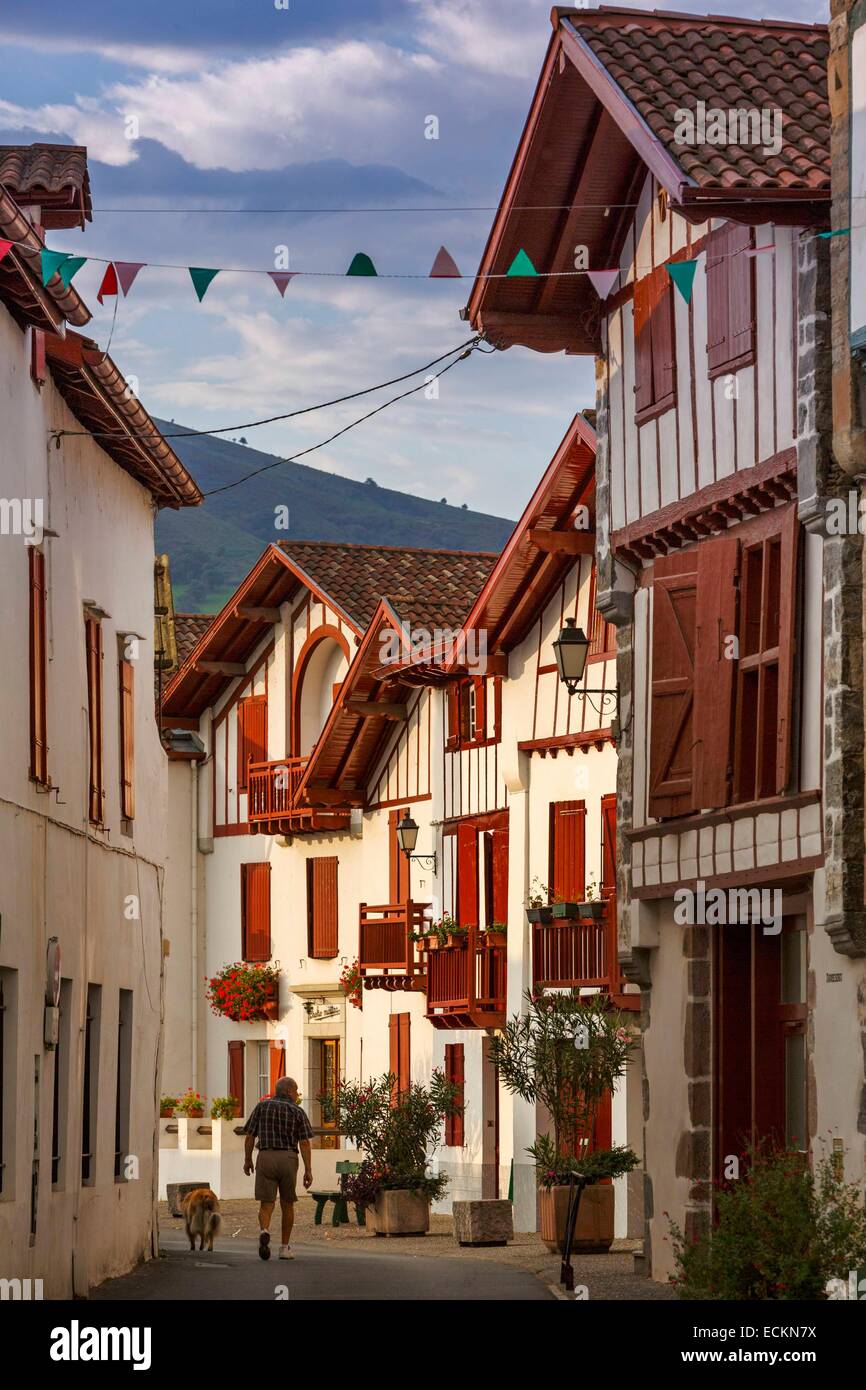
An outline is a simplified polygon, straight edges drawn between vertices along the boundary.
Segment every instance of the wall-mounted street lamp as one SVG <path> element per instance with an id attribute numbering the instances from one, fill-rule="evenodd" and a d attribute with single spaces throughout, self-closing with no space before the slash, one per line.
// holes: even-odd
<path id="1" fill-rule="evenodd" d="M 417 842 L 419 828 L 417 824 L 407 812 L 397 825 L 396 832 L 399 847 L 410 864 L 414 861 L 422 862 L 431 869 L 433 874 L 437 874 L 437 855 L 435 851 L 429 855 L 421 855 L 413 853 Z"/>
<path id="2" fill-rule="evenodd" d="M 556 640 L 552 643 L 560 680 L 564 683 L 570 695 L 585 697 L 600 716 L 607 711 L 618 708 L 619 698 L 619 686 L 607 690 L 583 688 L 581 684 L 583 680 L 590 643 L 583 630 L 577 627 L 574 618 L 569 617 Z"/>

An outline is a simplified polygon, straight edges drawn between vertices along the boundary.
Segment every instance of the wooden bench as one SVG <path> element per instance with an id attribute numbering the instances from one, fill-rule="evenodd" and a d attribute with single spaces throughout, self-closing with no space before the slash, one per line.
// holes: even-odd
<path id="1" fill-rule="evenodd" d="M 348 1201 L 343 1190 L 343 1180 L 346 1174 L 359 1171 L 360 1165 L 349 1161 L 338 1161 L 335 1168 L 341 1179 L 340 1190 L 314 1190 L 310 1192 L 311 1198 L 317 1202 L 314 1220 L 314 1225 L 321 1225 L 324 1212 L 328 1203 L 332 1202 L 334 1206 L 331 1224 L 336 1227 L 342 1224 L 349 1224 Z M 356 1221 L 359 1226 L 366 1226 L 364 1209 L 353 1203 L 355 1209 Z"/>

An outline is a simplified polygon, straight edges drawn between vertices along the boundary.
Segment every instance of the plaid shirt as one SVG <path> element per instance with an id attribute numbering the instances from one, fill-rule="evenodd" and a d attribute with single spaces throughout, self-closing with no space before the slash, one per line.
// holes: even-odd
<path id="1" fill-rule="evenodd" d="M 310 1139 L 314 1133 L 304 1110 L 287 1099 L 275 1096 L 260 1101 L 255 1106 L 243 1129 L 243 1133 L 257 1136 L 259 1150 L 290 1150 L 298 1153 L 299 1141 Z"/>

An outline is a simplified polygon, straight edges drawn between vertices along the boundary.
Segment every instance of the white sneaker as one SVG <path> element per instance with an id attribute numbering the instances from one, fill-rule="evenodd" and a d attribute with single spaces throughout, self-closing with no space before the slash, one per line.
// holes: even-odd
<path id="1" fill-rule="evenodd" d="M 294 1259 L 294 1253 L 289 1245 L 280 1245 L 279 1259 L 284 1260 Z"/>

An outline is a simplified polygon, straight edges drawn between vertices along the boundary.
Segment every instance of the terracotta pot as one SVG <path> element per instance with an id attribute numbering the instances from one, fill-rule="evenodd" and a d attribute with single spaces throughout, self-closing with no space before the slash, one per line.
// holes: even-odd
<path id="1" fill-rule="evenodd" d="M 576 1253 L 603 1253 L 610 1249 L 614 1236 L 614 1192 L 612 1184 L 595 1184 L 584 1188 L 581 1198 L 572 1249 Z M 540 1234 L 551 1252 L 564 1251 L 569 1193 L 569 1185 L 560 1185 L 539 1191 Z"/>
<path id="2" fill-rule="evenodd" d="M 372 1207 L 367 1208 L 367 1226 L 372 1228 L 376 1234 L 389 1236 L 398 1235 L 425 1234 L 429 1231 L 430 1217 L 430 1203 L 427 1197 L 413 1190 L 401 1189 L 388 1189 L 380 1191 Z"/>
<path id="3" fill-rule="evenodd" d="M 440 943 L 438 936 L 432 935 L 427 937 L 427 947 L 428 951 L 435 951 L 439 949 Z"/>
<path id="4" fill-rule="evenodd" d="M 185 1112 L 185 1117 L 188 1119 L 199 1119 L 203 1118 L 204 1114 L 203 1108 L 197 1108 L 195 1109 L 190 1109 Z"/>
<path id="5" fill-rule="evenodd" d="M 268 987 L 268 995 L 262 1011 L 265 1020 L 271 1022 L 279 1022 L 279 986 L 276 980 Z"/>
<path id="6" fill-rule="evenodd" d="M 159 1114 L 160 1118 L 170 1119 L 174 1117 L 174 1112 L 173 1108 L 169 1108 L 165 1109 L 160 1109 Z"/>

